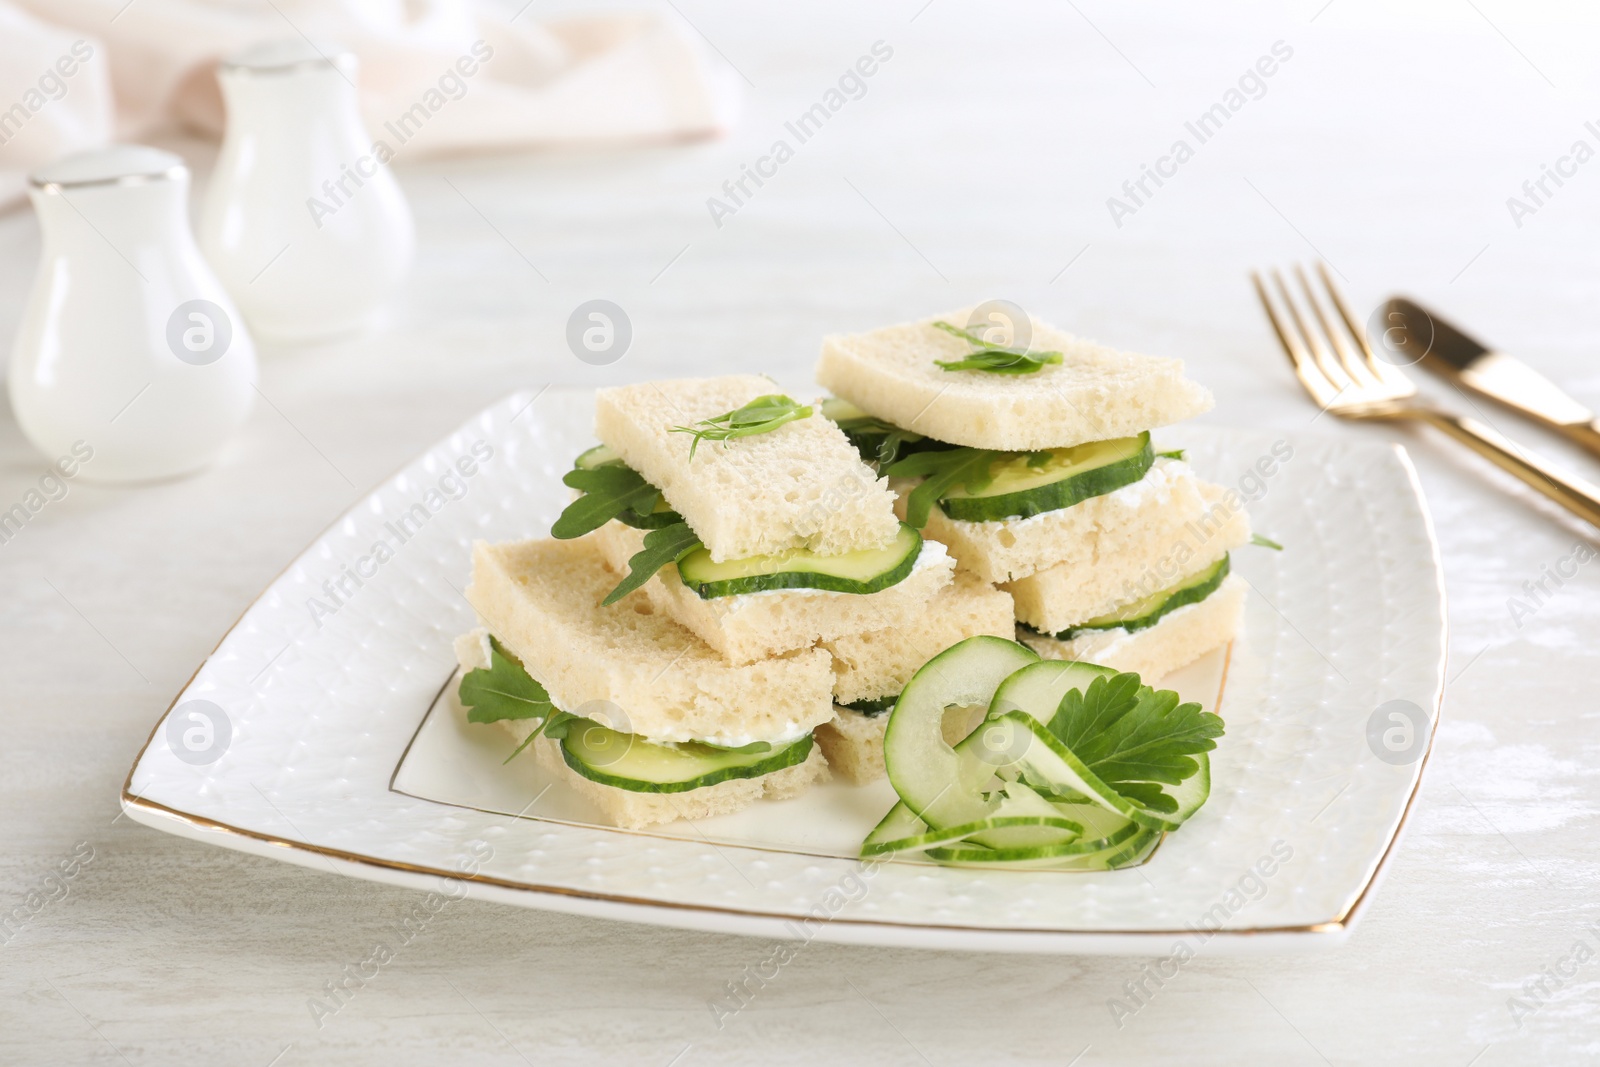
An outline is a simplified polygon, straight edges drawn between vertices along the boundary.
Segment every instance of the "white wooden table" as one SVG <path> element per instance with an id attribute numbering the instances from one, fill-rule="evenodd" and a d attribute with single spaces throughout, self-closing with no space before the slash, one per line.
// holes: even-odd
<path id="1" fill-rule="evenodd" d="M 1597 100 L 1596 25 L 1497 1 L 1388 14 L 1355 0 L 1197 12 L 1180 3 L 979 6 L 959 0 L 810 4 L 758 15 L 728 0 L 677 5 L 751 83 L 740 129 L 721 143 L 633 151 L 489 158 L 402 169 L 419 221 L 421 262 L 381 332 L 335 348 L 264 351 L 261 404 L 228 459 L 200 478 L 131 490 L 76 483 L 0 549 L 0 911 L 22 906 L 28 918 L 0 950 L 0 1063 L 430 1064 L 457 1057 L 488 1063 L 1160 1063 L 1564 1063 L 1593 1058 L 1600 1026 L 1600 564 L 1588 565 L 1517 626 L 1507 601 L 1593 534 L 1428 433 L 1316 420 L 1272 341 L 1245 279 L 1248 268 L 1325 256 L 1362 309 L 1398 289 L 1430 302 L 1599 405 L 1600 162 L 1584 165 L 1517 226 L 1505 202 L 1582 137 Z M 118 818 L 117 790 L 147 731 L 222 631 L 288 559 L 373 482 L 511 387 L 751 370 L 804 381 L 823 332 L 866 327 L 991 296 L 1008 297 L 1078 332 L 1141 351 L 1182 356 L 1219 397 L 1212 422 L 1403 441 L 1419 466 L 1443 545 L 1453 634 L 1444 724 L 1417 809 L 1366 921 L 1342 951 L 1301 957 L 1194 960 L 1119 1030 L 1106 1006 L 1144 961 L 977 956 L 810 945 L 747 1010 L 719 1030 L 707 1003 L 769 950 L 761 943 L 467 903 L 451 906 L 319 1030 L 307 1002 L 386 937 L 412 894 L 170 838 Z M 719 228 L 706 204 L 881 39 L 894 55 Z M 622 361 L 600 369 L 576 360 L 562 340 L 571 309 L 598 296 L 627 309 L 636 337 Z M 38 249 L 31 213 L 0 218 L 0 337 L 10 337 Z M 1293 52 L 1203 145 L 1186 129 L 1281 40 Z M 43 471 L 7 412 L 0 416 L 0 509 L 20 499 Z M 1117 227 L 1105 202 L 1182 137 L 1195 151 Z M 1597 477 L 1597 464 L 1491 409 L 1493 423 Z M 93 857 L 53 891 L 46 879 L 76 853 Z"/>

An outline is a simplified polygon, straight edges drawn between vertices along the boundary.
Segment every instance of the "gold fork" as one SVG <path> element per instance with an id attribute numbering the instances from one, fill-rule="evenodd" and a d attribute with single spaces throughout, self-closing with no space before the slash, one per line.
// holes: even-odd
<path id="1" fill-rule="evenodd" d="M 1343 330 L 1325 313 L 1324 304 L 1302 268 L 1294 267 L 1304 302 L 1320 331 L 1311 327 L 1280 272 L 1272 270 L 1278 299 L 1288 315 L 1280 312 L 1259 274 L 1251 275 L 1258 296 L 1299 380 L 1320 408 L 1342 418 L 1357 420 L 1416 420 L 1435 427 L 1593 525 L 1600 526 L 1600 487 L 1559 471 L 1483 423 L 1416 401 L 1416 387 L 1398 366 L 1376 358 L 1361 327 L 1323 264 L 1318 262 L 1317 271 Z"/>

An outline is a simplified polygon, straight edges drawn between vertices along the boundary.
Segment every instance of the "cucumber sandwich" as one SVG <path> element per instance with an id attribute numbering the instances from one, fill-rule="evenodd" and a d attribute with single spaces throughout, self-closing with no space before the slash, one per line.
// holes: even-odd
<path id="1" fill-rule="evenodd" d="M 897 512 L 908 525 L 946 546 L 960 568 L 1012 595 L 1019 637 L 1041 656 L 1094 662 L 1156 679 L 1228 641 L 1237 627 L 1245 586 L 1226 572 L 1228 553 L 1251 539 L 1248 517 L 1225 501 L 1223 489 L 1199 479 L 1179 453 L 1157 451 L 1150 432 L 1202 413 L 1211 407 L 1210 393 L 1184 376 L 1182 362 L 1126 353 L 1081 340 L 1036 319 L 1013 324 L 1012 334 L 1027 334 L 1021 347 L 995 343 L 969 325 L 978 309 L 962 309 L 929 319 L 825 340 L 816 376 L 834 395 L 819 406 L 898 491 Z"/>
<path id="2" fill-rule="evenodd" d="M 872 716 L 835 706 L 835 697 L 880 711 L 924 661 L 973 632 L 1010 632 L 1011 598 L 970 578 L 953 586 L 954 562 L 943 546 L 895 517 L 895 496 L 834 423 L 754 376 L 646 383 L 599 391 L 595 430 L 603 443 L 580 454 L 563 480 L 574 496 L 545 540 L 476 547 L 469 596 L 483 627 L 458 641 L 462 702 L 472 723 L 503 725 L 514 755 L 526 750 L 596 804 L 611 823 L 631 827 L 732 812 L 757 799 L 789 796 L 827 775 L 827 746 L 856 781 L 875 757 L 881 773 L 881 727 L 860 743 L 812 734 L 842 714 Z"/>
<path id="3" fill-rule="evenodd" d="M 827 765 L 811 733 L 833 716 L 831 660 L 823 650 L 804 650 L 756 665 L 734 666 L 688 632 L 637 600 L 605 606 L 601 602 L 617 580 L 591 539 L 544 539 L 500 545 L 476 544 L 467 597 L 484 625 L 455 643 L 463 673 L 459 694 L 470 724 L 497 724 L 508 731 L 507 755 L 531 756 L 591 802 L 614 825 L 637 828 L 684 818 L 701 818 L 736 811 L 759 799 L 789 797 L 828 777 Z"/>
<path id="4" fill-rule="evenodd" d="M 825 640 L 914 620 L 933 595 L 949 584 L 955 565 L 943 547 L 895 517 L 894 495 L 832 422 L 781 394 L 763 377 L 746 375 L 646 383 L 602 390 L 596 396 L 596 432 L 605 444 L 580 456 L 564 481 L 578 494 L 551 531 L 557 539 L 591 535 L 606 563 L 620 575 L 613 598 L 637 594 L 658 611 L 687 628 L 733 663 L 754 663 Z"/>

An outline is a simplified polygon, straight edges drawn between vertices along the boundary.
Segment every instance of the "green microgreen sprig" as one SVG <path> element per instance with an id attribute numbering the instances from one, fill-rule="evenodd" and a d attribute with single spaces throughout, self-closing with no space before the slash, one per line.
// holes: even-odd
<path id="1" fill-rule="evenodd" d="M 692 460 L 701 440 L 723 441 L 725 445 L 735 439 L 764 434 L 790 422 L 809 417 L 813 409 L 808 405 L 801 405 L 790 397 L 780 394 L 769 394 L 756 398 L 737 409 L 702 420 L 694 425 L 673 427 L 670 432 L 691 434 L 695 437 L 689 454 Z"/>
<path id="2" fill-rule="evenodd" d="M 1046 365 L 1062 364 L 1064 355 L 1058 351 L 1031 352 L 1020 348 L 993 345 L 970 332 L 938 320 L 933 326 L 975 345 L 976 350 L 959 360 L 948 361 L 934 360 L 944 371 L 977 370 L 992 373 L 1017 375 L 1037 373 Z"/>

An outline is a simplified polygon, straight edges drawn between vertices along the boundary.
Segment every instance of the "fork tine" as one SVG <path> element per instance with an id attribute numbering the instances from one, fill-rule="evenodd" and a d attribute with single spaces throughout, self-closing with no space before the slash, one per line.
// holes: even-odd
<path id="1" fill-rule="evenodd" d="M 1350 384 L 1347 376 L 1336 364 L 1333 356 L 1317 331 L 1310 329 L 1280 271 L 1273 269 L 1273 276 L 1282 300 L 1288 308 L 1308 346 L 1317 366 L 1336 392 L 1342 391 Z"/>
<path id="2" fill-rule="evenodd" d="M 1275 306 L 1261 277 L 1257 272 L 1251 272 L 1251 279 L 1264 310 L 1297 377 L 1318 405 L 1324 407 L 1338 394 L 1338 388 L 1328 381 L 1304 345 L 1299 331 L 1291 327 Z M 1287 304 L 1291 314 L 1295 313 L 1292 304 Z"/>
<path id="3" fill-rule="evenodd" d="M 1364 329 L 1356 321 L 1341 291 L 1328 272 L 1327 266 L 1319 261 L 1318 270 L 1328 293 L 1350 335 L 1356 340 L 1370 376 L 1385 389 L 1398 393 L 1415 394 L 1415 386 L 1401 368 L 1389 361 L 1376 358 Z"/>
<path id="4" fill-rule="evenodd" d="M 1353 385 L 1375 384 L 1376 380 L 1370 369 L 1357 355 L 1346 336 L 1345 330 L 1334 325 L 1326 314 L 1321 301 L 1302 267 L 1296 263 L 1294 271 L 1314 315 L 1335 352 L 1344 371 Z M 1356 333 L 1347 313 L 1341 310 L 1340 316 L 1347 328 L 1364 345 L 1365 341 Z M 1342 304 L 1324 271 L 1323 278 L 1335 300 L 1336 307 Z"/>
<path id="5" fill-rule="evenodd" d="M 1319 260 L 1317 264 L 1317 271 L 1331 300 L 1350 336 L 1354 338 L 1363 358 L 1366 368 L 1376 377 L 1381 377 L 1381 372 L 1363 327 L 1357 323 L 1341 291 L 1332 278 L 1325 263 Z"/>

